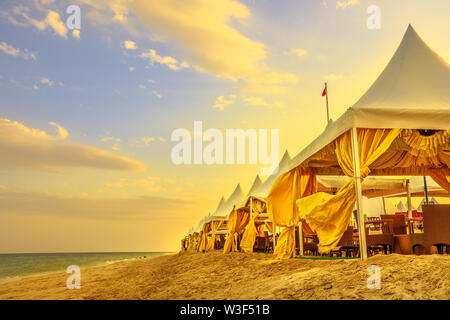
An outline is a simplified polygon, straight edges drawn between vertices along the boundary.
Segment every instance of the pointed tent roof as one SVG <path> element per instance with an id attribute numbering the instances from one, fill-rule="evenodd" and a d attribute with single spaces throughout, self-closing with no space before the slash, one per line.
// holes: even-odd
<path id="1" fill-rule="evenodd" d="M 289 167 L 289 163 L 291 159 L 289 154 L 287 150 L 286 150 L 276 169 L 274 171 L 267 179 L 258 189 L 253 192 L 252 196 L 254 197 L 265 201 L 265 200 L 269 193 L 273 184 L 278 177 L 282 174 L 287 171 Z"/>
<path id="2" fill-rule="evenodd" d="M 448 129 L 450 121 L 450 65 L 439 56 L 421 39 L 410 24 L 397 50 L 384 70 L 373 84 L 362 97 L 337 120 L 329 123 L 323 133 L 291 161 L 290 169 L 295 168 L 346 131 L 352 128 L 392 128 L 415 129 Z"/>
<path id="3" fill-rule="evenodd" d="M 246 196 L 242 199 L 242 201 L 236 204 L 236 209 L 242 208 L 246 206 L 249 198 L 253 196 L 254 196 L 254 194 L 262 184 L 262 182 L 258 174 L 255 178 L 253 183 L 249 191 Z"/>
<path id="4" fill-rule="evenodd" d="M 241 188 L 240 184 L 238 184 L 231 195 L 215 213 L 209 217 L 208 218 L 205 222 L 209 222 L 214 220 L 217 219 L 223 219 L 227 218 L 234 206 L 241 201 L 245 196 Z"/>
<path id="5" fill-rule="evenodd" d="M 224 196 L 222 196 L 216 209 L 213 214 L 214 214 L 220 210 L 224 204 L 225 203 L 225 199 Z"/>
<path id="6" fill-rule="evenodd" d="M 252 195 L 262 184 L 262 182 L 258 174 L 255 178 L 253 183 L 247 195 L 247 197 L 253 196 Z"/>

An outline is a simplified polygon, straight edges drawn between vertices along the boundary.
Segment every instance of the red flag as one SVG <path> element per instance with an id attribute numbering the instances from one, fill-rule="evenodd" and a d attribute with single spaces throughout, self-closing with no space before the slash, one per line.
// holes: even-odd
<path id="1" fill-rule="evenodd" d="M 322 96 L 324 96 L 328 93 L 327 92 L 326 86 L 323 91 Z"/>

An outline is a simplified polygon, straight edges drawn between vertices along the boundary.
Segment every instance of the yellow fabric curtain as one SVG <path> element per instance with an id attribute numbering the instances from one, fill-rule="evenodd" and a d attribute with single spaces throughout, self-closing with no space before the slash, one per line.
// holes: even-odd
<path id="1" fill-rule="evenodd" d="M 447 167 L 442 169 L 432 169 L 428 170 L 428 174 L 432 177 L 435 182 L 437 183 L 444 189 L 448 192 L 450 192 L 450 171 Z"/>
<path id="2" fill-rule="evenodd" d="M 255 222 L 259 214 L 265 210 L 265 204 L 258 200 L 254 199 L 252 202 L 252 206 L 253 216 L 247 226 L 244 232 L 241 242 L 241 249 L 245 252 L 253 252 L 254 243 L 258 234 L 258 230 L 255 224 Z"/>
<path id="3" fill-rule="evenodd" d="M 207 252 L 214 249 L 216 234 L 217 230 L 222 226 L 224 222 L 223 220 L 218 220 L 220 221 L 212 221 L 212 233 L 211 238 L 210 238 L 205 250 Z"/>
<path id="4" fill-rule="evenodd" d="M 211 229 L 210 223 L 205 223 L 202 229 L 202 235 L 199 247 L 199 251 L 202 252 L 207 249 L 206 248 L 208 243 L 208 234 Z"/>
<path id="5" fill-rule="evenodd" d="M 318 249 L 320 253 L 329 253 L 337 244 L 348 226 L 355 203 L 356 199 L 354 179 L 352 179 L 339 190 L 336 195 L 332 195 L 320 192 L 313 195 L 296 201 L 299 214 L 317 234 L 319 241 Z M 370 172 L 369 166 L 386 151 L 394 140 L 400 133 L 401 129 L 358 129 L 357 132 L 360 162 L 360 176 L 362 181 Z M 339 164 L 343 171 L 348 176 L 353 177 L 353 162 L 351 140 L 351 132 L 348 131 L 336 140 L 336 154 Z"/>
<path id="6" fill-rule="evenodd" d="M 273 223 L 271 222 L 265 222 L 265 226 L 269 233 L 273 234 Z"/>
<path id="7" fill-rule="evenodd" d="M 276 247 L 274 251 L 274 256 L 279 259 L 284 259 L 292 257 L 295 249 L 295 227 L 300 223 L 295 201 L 300 198 L 310 195 L 317 192 L 317 180 L 313 171 L 309 170 L 305 171 L 300 166 L 289 171 L 282 175 L 277 179 L 272 187 L 267 200 L 267 211 L 270 220 L 278 226 L 284 227 L 278 239 Z"/>
<path id="8" fill-rule="evenodd" d="M 227 225 L 228 231 L 228 235 L 226 240 L 224 246 L 223 252 L 226 253 L 233 251 L 235 251 L 234 245 L 235 243 L 234 239 L 234 235 L 236 231 L 236 228 L 238 220 L 238 214 L 237 210 L 233 210 L 230 214 Z"/>
<path id="9" fill-rule="evenodd" d="M 224 246 L 224 253 L 233 252 L 237 251 L 237 245 L 234 235 L 236 233 L 241 235 L 242 231 L 249 222 L 249 213 L 242 210 L 233 210 L 229 217 L 228 223 L 228 227 L 229 233 Z"/>

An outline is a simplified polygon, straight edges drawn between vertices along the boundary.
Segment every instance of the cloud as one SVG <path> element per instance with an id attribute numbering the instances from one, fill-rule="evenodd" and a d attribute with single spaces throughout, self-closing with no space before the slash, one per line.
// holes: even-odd
<path id="1" fill-rule="evenodd" d="M 129 40 L 126 40 L 121 43 L 121 46 L 127 50 L 137 50 L 138 48 L 137 44 L 133 41 Z"/>
<path id="2" fill-rule="evenodd" d="M 152 66 L 156 63 L 167 66 L 169 68 L 173 70 L 178 70 L 184 66 L 178 62 L 175 58 L 168 56 L 161 56 L 157 54 L 155 50 L 151 49 L 145 51 L 140 54 L 140 57 L 144 59 L 148 59 L 150 61 L 150 65 L 152 65 Z"/>
<path id="3" fill-rule="evenodd" d="M 227 98 L 223 96 L 220 96 L 216 99 L 215 103 L 212 108 L 218 109 L 222 111 L 227 107 L 234 104 L 235 103 L 236 95 L 231 94 L 227 96 Z"/>
<path id="4" fill-rule="evenodd" d="M 40 218 L 47 215 L 56 215 L 62 217 L 67 217 L 88 219 L 115 220 L 152 220 L 157 221 L 173 219 L 193 205 L 194 202 L 177 198 L 173 198 L 154 196 L 131 197 L 123 198 L 118 197 L 112 198 L 104 198 L 84 196 L 71 196 L 51 193 L 35 192 L 26 192 L 8 191 L 8 189 L 0 190 L 0 215 L 4 216 L 8 214 L 40 214 Z M 127 182 L 133 184 L 131 180 Z"/>
<path id="5" fill-rule="evenodd" d="M 62 37 L 67 38 L 68 29 L 67 28 L 65 24 L 61 21 L 59 13 L 55 11 L 50 10 L 47 15 L 46 20 L 45 18 L 45 23 L 53 29 L 55 33 Z"/>
<path id="6" fill-rule="evenodd" d="M 67 38 L 68 29 L 62 21 L 59 13 L 55 11 L 47 9 L 43 7 L 37 2 L 35 2 L 35 8 L 32 10 L 28 7 L 21 5 L 15 7 L 9 12 L 2 12 L 12 24 L 19 26 L 26 27 L 30 26 L 34 27 L 39 30 L 44 31 L 49 27 L 53 30 L 55 34 L 60 36 L 64 38 Z M 30 12 L 46 13 L 46 17 L 42 20 L 34 18 L 30 16 Z M 79 39 L 79 31 L 77 32 L 72 32 L 72 34 L 75 38 Z"/>
<path id="7" fill-rule="evenodd" d="M 159 99 L 160 99 L 164 96 L 162 94 L 157 92 L 158 91 L 152 91 L 153 94 Z"/>
<path id="8" fill-rule="evenodd" d="M 343 1 L 337 1 L 336 4 L 336 8 L 339 9 L 344 9 L 348 7 L 356 6 L 360 5 L 360 4 L 359 0 L 345 0 Z"/>
<path id="9" fill-rule="evenodd" d="M 142 162 L 123 156 L 113 154 L 105 150 L 90 146 L 74 144 L 67 141 L 69 134 L 67 130 L 55 122 L 49 124 L 57 128 L 57 135 L 52 135 L 42 130 L 28 127 L 18 122 L 5 119 L 0 119 L 0 150 L 2 150 L 2 155 L 0 158 L 0 166 L 4 168 L 17 170 L 21 169 L 34 170 L 61 171 L 61 169 L 68 168 L 83 167 L 109 170 L 142 171 L 147 167 Z"/>
<path id="10" fill-rule="evenodd" d="M 21 50 L 10 45 L 4 42 L 0 42 L 0 51 L 2 51 L 7 54 L 16 57 L 21 57 L 26 60 L 36 60 L 36 54 L 35 52 L 31 52 L 27 49 L 25 48 L 22 52 Z"/>
<path id="11" fill-rule="evenodd" d="M 268 106 L 268 103 L 262 98 L 251 96 L 252 97 L 245 98 L 244 101 L 247 104 L 245 105 L 254 106 Z"/>
<path id="12" fill-rule="evenodd" d="M 54 82 L 45 77 L 40 77 L 40 81 L 41 83 L 49 86 L 53 86 L 54 84 Z"/>
<path id="13" fill-rule="evenodd" d="M 143 138 L 139 139 L 147 145 L 151 144 L 149 143 L 155 141 L 155 138 L 153 137 L 141 137 Z"/>
<path id="14" fill-rule="evenodd" d="M 303 57 L 307 55 L 308 55 L 308 51 L 304 49 L 298 48 L 293 48 L 295 49 L 291 49 L 291 50 L 285 53 L 290 54 L 294 54 L 298 56 L 299 57 Z"/>
<path id="15" fill-rule="evenodd" d="M 80 30 L 76 29 L 75 28 L 72 32 L 72 36 L 78 40 L 80 39 Z"/>
<path id="16" fill-rule="evenodd" d="M 242 34 L 237 28 L 238 26 L 247 25 L 251 15 L 247 6 L 236 0 L 218 0 L 210 1 L 188 0 L 183 1 L 173 0 L 138 0 L 134 1 L 114 0 L 107 1 L 97 0 L 82 0 L 92 6 L 99 16 L 103 17 L 111 13 L 115 16 L 119 14 L 125 17 L 130 22 L 137 16 L 140 27 L 147 26 L 146 33 L 151 32 L 155 34 L 160 38 L 172 40 L 167 44 L 173 47 L 184 62 L 178 64 L 178 59 L 171 57 L 164 57 L 164 64 L 170 68 L 176 70 L 180 68 L 190 67 L 200 72 L 204 72 L 217 77 L 234 80 L 242 80 L 250 82 L 257 81 L 262 76 L 273 71 L 265 63 L 267 54 L 265 45 Z M 156 52 L 148 51 L 145 54 L 155 62 L 162 63 L 157 61 Z M 99 19 L 105 23 L 110 23 L 111 19 Z"/>

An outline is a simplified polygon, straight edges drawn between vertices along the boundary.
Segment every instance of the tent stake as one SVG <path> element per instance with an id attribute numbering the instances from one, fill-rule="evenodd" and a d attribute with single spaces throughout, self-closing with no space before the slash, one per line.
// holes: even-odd
<path id="1" fill-rule="evenodd" d="M 354 175 L 355 183 L 356 203 L 358 223 L 360 253 L 361 261 L 367 260 L 367 247 L 365 229 L 365 222 L 363 216 L 362 195 L 362 191 L 360 175 L 360 164 L 358 144 L 357 135 L 357 128 L 351 128 L 352 151 L 353 155 Z"/>

